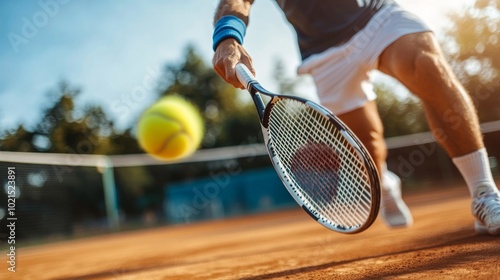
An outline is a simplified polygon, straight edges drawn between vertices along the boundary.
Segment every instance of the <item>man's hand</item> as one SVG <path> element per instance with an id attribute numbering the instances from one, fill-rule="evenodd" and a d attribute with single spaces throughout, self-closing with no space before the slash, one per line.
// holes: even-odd
<path id="1" fill-rule="evenodd" d="M 213 60 L 213 67 L 216 72 L 227 82 L 231 84 L 237 88 L 246 89 L 239 81 L 236 75 L 235 66 L 239 63 L 244 63 L 255 76 L 255 72 L 252 65 L 252 59 L 243 47 L 235 39 L 229 38 L 220 43 L 217 48 L 214 55 Z"/>

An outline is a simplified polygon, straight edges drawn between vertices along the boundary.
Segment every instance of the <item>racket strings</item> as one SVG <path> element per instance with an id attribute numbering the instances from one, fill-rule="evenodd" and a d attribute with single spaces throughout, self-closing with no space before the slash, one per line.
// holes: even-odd
<path id="1" fill-rule="evenodd" d="M 326 183 L 324 182 L 312 182 L 304 183 L 306 182 L 304 178 L 297 178 L 297 181 L 302 185 L 303 189 L 306 193 L 306 196 L 309 196 L 309 201 L 311 202 L 318 201 L 318 203 L 312 203 L 314 207 L 310 207 L 317 209 L 323 207 L 329 208 L 330 214 L 332 220 L 339 220 L 343 225 L 350 222 L 356 224 L 356 220 L 352 220 L 351 217 L 363 219 L 365 217 L 356 217 L 358 212 L 357 212 L 352 209 L 345 209 L 348 208 L 352 208 L 353 203 L 353 199 L 349 196 L 349 192 L 346 192 L 341 189 L 338 193 L 333 193 L 329 190 L 333 190 L 336 188 L 327 188 L 327 189 L 320 187 Z M 328 199 L 334 195 L 344 195 L 344 200 L 348 203 L 340 207 L 333 207 L 336 205 L 328 202 L 332 199 Z M 324 178 L 326 182 L 332 178 L 326 178 L 323 173 L 323 177 L 319 177 L 315 174 L 311 172 L 305 172 L 304 174 L 310 174 L 316 178 Z M 319 201 L 318 198 L 327 198 L 327 201 Z M 350 221 L 341 221 L 342 217 L 346 219 Z M 338 181 L 338 176 L 332 180 L 334 181 Z M 308 186 L 309 184 L 309 188 L 304 188 L 304 186 Z M 294 177 L 299 177 L 300 173 L 298 171 L 299 175 Z M 315 190 L 317 192 L 311 192 Z M 297 158 L 294 160 L 298 160 Z M 320 186 L 318 189 L 318 185 Z"/>
<path id="2" fill-rule="evenodd" d="M 359 227 L 366 221 L 370 213 L 371 201 L 370 178 L 363 162 L 358 156 L 356 151 L 349 143 L 338 129 L 327 118 L 301 102 L 288 99 L 281 99 L 275 103 L 271 111 L 269 122 L 270 143 L 274 145 L 284 172 L 289 175 L 293 189 L 311 211 L 318 213 L 321 218 L 330 223 L 347 227 Z"/>
<path id="3" fill-rule="evenodd" d="M 365 218 L 358 215 L 359 211 L 355 211 L 354 207 L 356 206 L 356 196 L 352 196 L 351 192 L 345 188 L 340 188 L 339 193 L 344 196 L 347 203 L 339 207 L 335 208 L 329 207 L 334 204 L 323 201 L 333 212 L 330 212 L 331 215 L 334 215 L 339 219 L 343 217 L 351 222 L 356 224 L 356 219 L 350 219 L 354 214 L 354 218 L 363 219 Z M 328 120 L 318 113 L 311 110 L 301 112 L 314 112 L 315 115 L 314 118 L 308 118 L 302 114 L 301 118 L 306 121 L 306 125 L 313 128 L 313 125 L 320 125 L 318 127 L 332 126 L 332 127 L 328 127 L 330 132 L 333 127 L 333 126 Z M 329 137 L 325 130 L 319 130 L 322 138 L 316 138 L 316 140 L 320 141 L 326 137 Z M 347 182 L 350 178 L 340 178 L 343 180 L 335 187 L 345 186 Z M 342 143 L 341 148 L 340 154 L 342 155 L 349 151 L 345 148 L 347 143 Z M 339 135 L 335 135 L 335 139 L 339 139 L 339 136 L 344 141 L 343 137 Z M 333 130 L 334 133 L 340 134 L 339 130 Z M 324 158 L 328 158 L 328 154 L 323 153 Z M 322 124 L 318 122 L 318 116 L 321 121 L 322 119 Z M 345 166 L 349 168 L 353 166 L 347 165 Z M 337 171 L 332 173 L 337 174 Z M 340 213 L 336 216 L 335 213 Z M 351 169 L 350 172 L 354 172 Z"/>

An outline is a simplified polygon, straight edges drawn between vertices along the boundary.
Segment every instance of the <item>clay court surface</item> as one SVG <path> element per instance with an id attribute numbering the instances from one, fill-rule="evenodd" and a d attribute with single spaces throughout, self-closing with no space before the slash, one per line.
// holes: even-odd
<path id="1" fill-rule="evenodd" d="M 379 218 L 366 232 L 354 235 L 345 235 L 329 231 L 313 221 L 301 209 L 249 216 L 219 221 L 143 230 L 48 244 L 18 249 L 18 264 L 16 273 L 0 273 L 13 279 L 500 279 L 500 237 L 478 236 L 474 233 L 467 190 L 463 187 L 430 192 L 414 192 L 406 197 L 415 219 L 415 225 L 408 229 L 388 230 Z"/>

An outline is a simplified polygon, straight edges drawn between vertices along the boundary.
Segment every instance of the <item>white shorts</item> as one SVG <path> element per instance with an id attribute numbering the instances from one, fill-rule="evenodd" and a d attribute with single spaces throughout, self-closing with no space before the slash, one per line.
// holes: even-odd
<path id="1" fill-rule="evenodd" d="M 311 74 L 316 85 L 318 97 L 322 105 L 328 108 L 335 114 L 342 114 L 361 107 L 367 102 L 377 99 L 368 73 L 378 67 L 378 58 L 385 48 L 402 36 L 407 34 L 430 31 L 430 28 L 415 15 L 404 10 L 398 5 L 388 5 L 375 14 L 365 27 L 344 44 L 330 48 L 323 52 L 306 58 L 297 70 L 298 74 Z"/>

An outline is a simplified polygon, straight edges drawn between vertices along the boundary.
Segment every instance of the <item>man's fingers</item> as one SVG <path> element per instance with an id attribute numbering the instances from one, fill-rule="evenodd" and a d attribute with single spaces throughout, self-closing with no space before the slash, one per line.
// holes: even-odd
<path id="1" fill-rule="evenodd" d="M 224 67 L 224 63 L 220 62 L 221 61 L 217 62 L 214 61 L 214 66 L 213 68 L 220 77 L 228 83 L 234 86 L 235 87 L 240 87 L 240 85 L 238 85 L 237 81 L 234 80 L 233 75 L 235 74 L 231 74 L 231 72 L 230 67 Z"/>
<path id="2" fill-rule="evenodd" d="M 230 61 L 226 60 L 227 61 L 222 61 L 214 62 L 214 69 L 220 77 L 221 77 L 228 83 L 232 85 L 237 88 L 244 89 L 244 87 L 238 79 L 236 75 L 235 68 L 235 64 Z"/>
<path id="3" fill-rule="evenodd" d="M 217 74 L 223 78 L 227 82 L 237 88 L 244 89 L 245 88 L 238 79 L 236 75 L 235 69 L 236 63 L 243 63 L 249 68 L 251 72 L 255 75 L 255 71 L 252 65 L 252 60 L 246 51 L 236 40 L 230 38 L 221 42 L 217 48 L 214 55 L 213 62 L 213 67 Z"/>
<path id="4" fill-rule="evenodd" d="M 236 74 L 236 72 L 235 68 L 236 64 L 231 64 L 231 66 L 226 68 L 226 76 L 230 81 L 231 84 L 237 88 L 244 89 L 245 89 L 245 87 L 239 80 Z"/>

